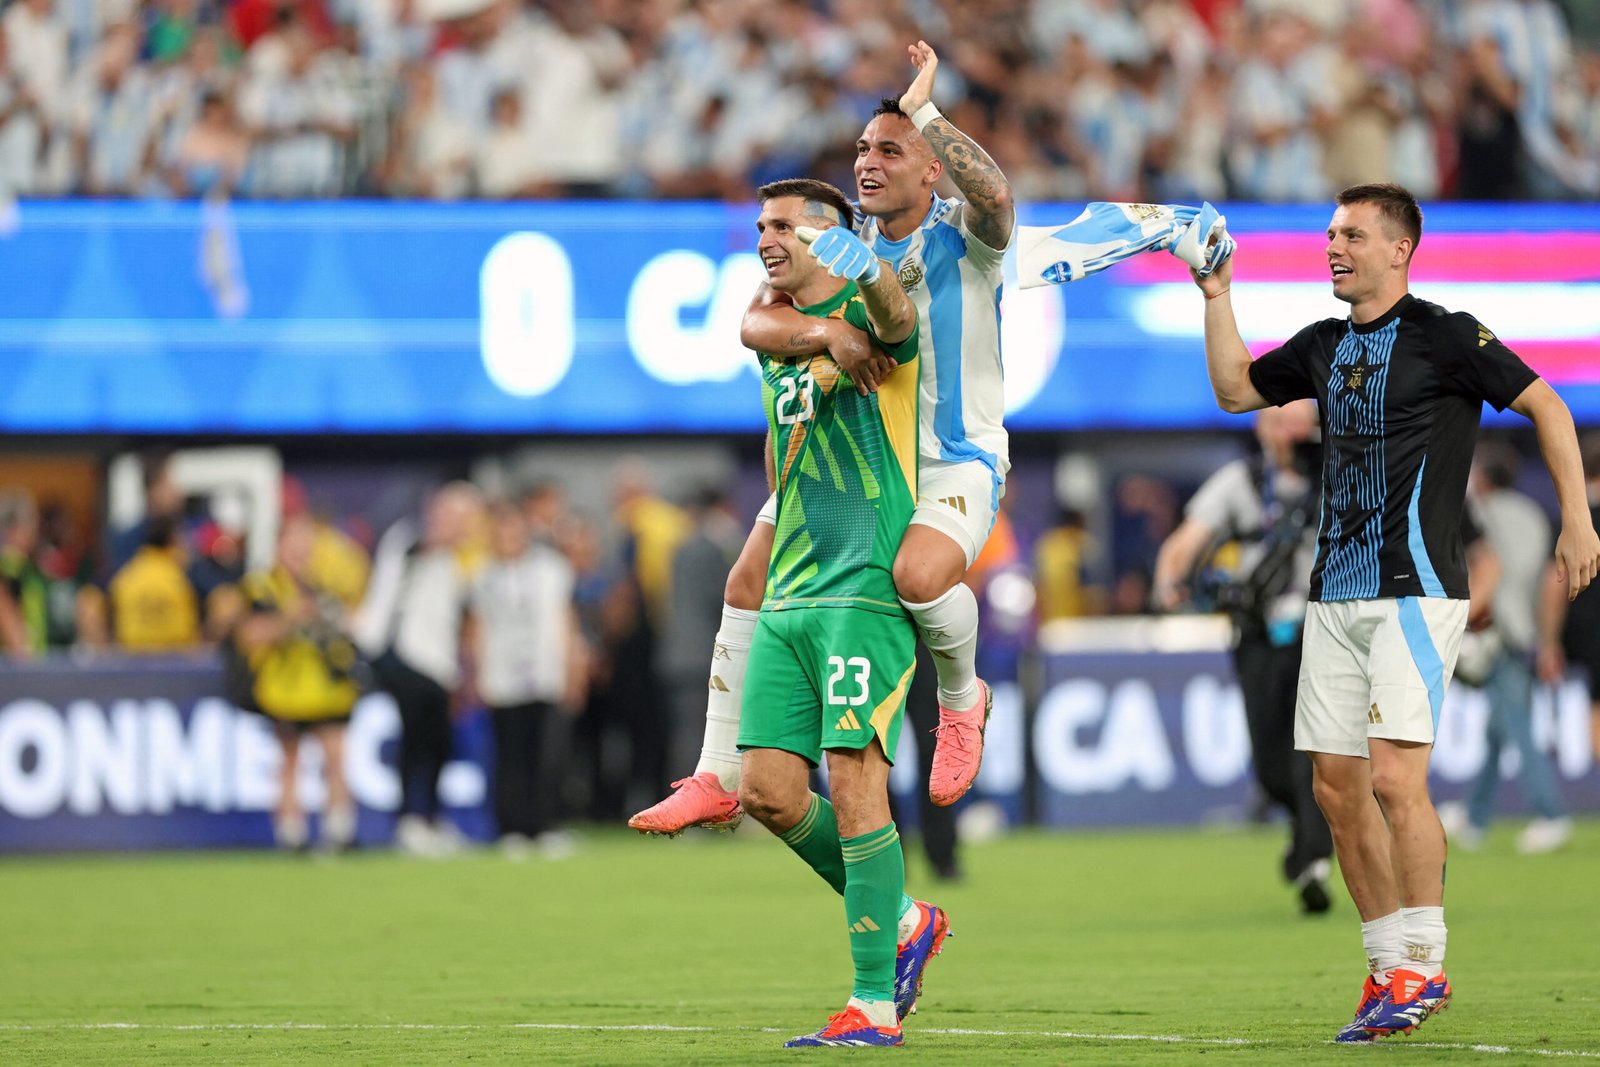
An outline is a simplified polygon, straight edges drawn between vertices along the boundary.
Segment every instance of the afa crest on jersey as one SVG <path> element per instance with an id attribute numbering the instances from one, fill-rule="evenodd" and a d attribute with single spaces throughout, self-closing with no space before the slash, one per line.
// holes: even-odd
<path id="1" fill-rule="evenodd" d="M 918 259 L 909 258 L 900 267 L 897 274 L 898 279 L 904 291 L 908 293 L 914 292 L 922 283 L 924 279 L 924 269 L 922 264 Z"/>

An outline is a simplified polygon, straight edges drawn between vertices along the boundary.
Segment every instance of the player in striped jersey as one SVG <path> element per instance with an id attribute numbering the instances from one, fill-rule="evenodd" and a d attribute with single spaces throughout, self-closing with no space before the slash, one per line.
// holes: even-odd
<path id="1" fill-rule="evenodd" d="M 938 112 L 931 100 L 939 58 L 921 40 L 909 50 L 918 74 L 899 100 L 885 100 L 858 139 L 855 171 L 864 223 L 860 237 L 897 276 L 922 320 L 919 497 L 893 568 L 894 586 L 933 656 L 939 683 L 940 722 L 929 789 L 935 803 L 953 804 L 970 786 L 978 770 L 992 693 L 976 674 L 977 600 L 961 579 L 990 533 L 1009 465 L 1000 356 L 999 313 L 1003 254 L 1013 238 L 1015 215 L 1010 185 L 992 158 Z M 694 775 L 677 783 L 674 794 L 629 820 L 640 832 L 673 834 L 693 824 L 725 829 L 737 824 L 739 694 L 773 543 L 775 515 L 769 500 L 726 584 L 724 613 L 713 656 L 704 748 Z M 828 351 L 864 393 L 875 390 L 895 362 L 881 350 L 864 351 L 849 324 L 806 317 L 765 289 L 747 315 L 742 337 L 746 346 L 775 356 L 800 357 Z M 933 189 L 947 174 L 966 200 L 944 200 Z"/>

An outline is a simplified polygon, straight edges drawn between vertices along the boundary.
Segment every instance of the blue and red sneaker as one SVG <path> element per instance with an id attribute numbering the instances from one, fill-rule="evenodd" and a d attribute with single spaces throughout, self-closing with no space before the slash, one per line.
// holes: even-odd
<path id="1" fill-rule="evenodd" d="M 1428 979 L 1418 972 L 1396 968 L 1391 975 L 1391 981 L 1379 1003 L 1364 1023 L 1365 1029 L 1376 1038 L 1411 1032 L 1433 1016 L 1446 1008 L 1454 992 L 1444 972 Z"/>
<path id="2" fill-rule="evenodd" d="M 906 942 L 898 947 L 894 988 L 894 1000 L 898 1019 L 902 1021 L 916 1010 L 916 1004 L 921 994 L 926 966 L 930 960 L 941 953 L 944 940 L 949 933 L 948 914 L 941 908 L 918 900 L 914 904 L 919 913 L 918 926 Z"/>
<path id="3" fill-rule="evenodd" d="M 1368 1031 L 1365 1024 L 1378 1007 L 1389 985 L 1376 983 L 1370 973 L 1365 981 L 1361 998 L 1352 1021 L 1341 1029 L 1334 1040 L 1341 1043 L 1355 1043 L 1373 1041 L 1376 1035 Z"/>
<path id="4" fill-rule="evenodd" d="M 784 1048 L 827 1047 L 882 1047 L 903 1045 L 902 1029 L 897 1026 L 892 1028 L 875 1026 L 860 1009 L 848 1005 L 844 1010 L 830 1017 L 826 1026 L 813 1033 L 793 1038 L 785 1043 Z"/>

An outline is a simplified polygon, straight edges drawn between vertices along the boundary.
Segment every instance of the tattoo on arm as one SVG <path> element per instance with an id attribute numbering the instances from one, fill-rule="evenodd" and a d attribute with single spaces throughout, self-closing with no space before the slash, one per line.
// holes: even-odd
<path id="1" fill-rule="evenodd" d="M 936 155 L 949 170 L 952 180 L 968 201 L 967 224 L 973 234 L 992 248 L 1003 248 L 1008 241 L 1015 218 L 1011 188 L 1001 169 L 983 149 L 942 116 L 928 123 L 922 131 Z"/>

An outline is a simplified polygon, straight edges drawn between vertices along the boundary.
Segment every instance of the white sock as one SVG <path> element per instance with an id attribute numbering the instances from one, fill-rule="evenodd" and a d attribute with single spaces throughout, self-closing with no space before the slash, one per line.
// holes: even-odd
<path id="1" fill-rule="evenodd" d="M 938 699 L 941 706 L 953 710 L 967 710 L 977 701 L 975 660 L 978 628 L 978 606 L 973 591 L 960 581 L 953 588 L 937 599 L 926 603 L 901 602 L 912 615 L 925 645 L 932 653 L 938 679 Z"/>
<path id="2" fill-rule="evenodd" d="M 1399 913 L 1402 921 L 1401 942 L 1404 962 L 1400 965 L 1407 969 L 1420 972 L 1424 978 L 1431 978 L 1442 973 L 1447 940 L 1443 906 L 1427 907 L 1402 908 Z"/>
<path id="3" fill-rule="evenodd" d="M 852 996 L 846 1005 L 861 1010 L 872 1024 L 877 1027 L 896 1028 L 900 1026 L 893 1000 L 873 1001 L 864 1001 Z"/>
<path id="4" fill-rule="evenodd" d="M 1391 969 L 1405 964 L 1405 954 L 1402 945 L 1403 918 L 1401 910 L 1361 924 L 1362 940 L 1369 968 L 1374 979 L 1380 983 L 1388 982 Z"/>
<path id="5" fill-rule="evenodd" d="M 915 901 L 907 895 L 903 894 L 902 903 L 902 911 L 899 918 L 897 933 L 897 945 L 903 946 L 907 943 L 915 931 L 921 917 L 920 910 L 916 905 Z"/>
<path id="6" fill-rule="evenodd" d="M 733 607 L 724 603 L 721 625 L 716 637 L 710 675 L 702 753 L 694 773 L 710 772 L 716 774 L 723 788 L 731 791 L 737 789 L 740 777 L 741 757 L 737 744 L 743 685 L 752 639 L 760 613 Z"/>

